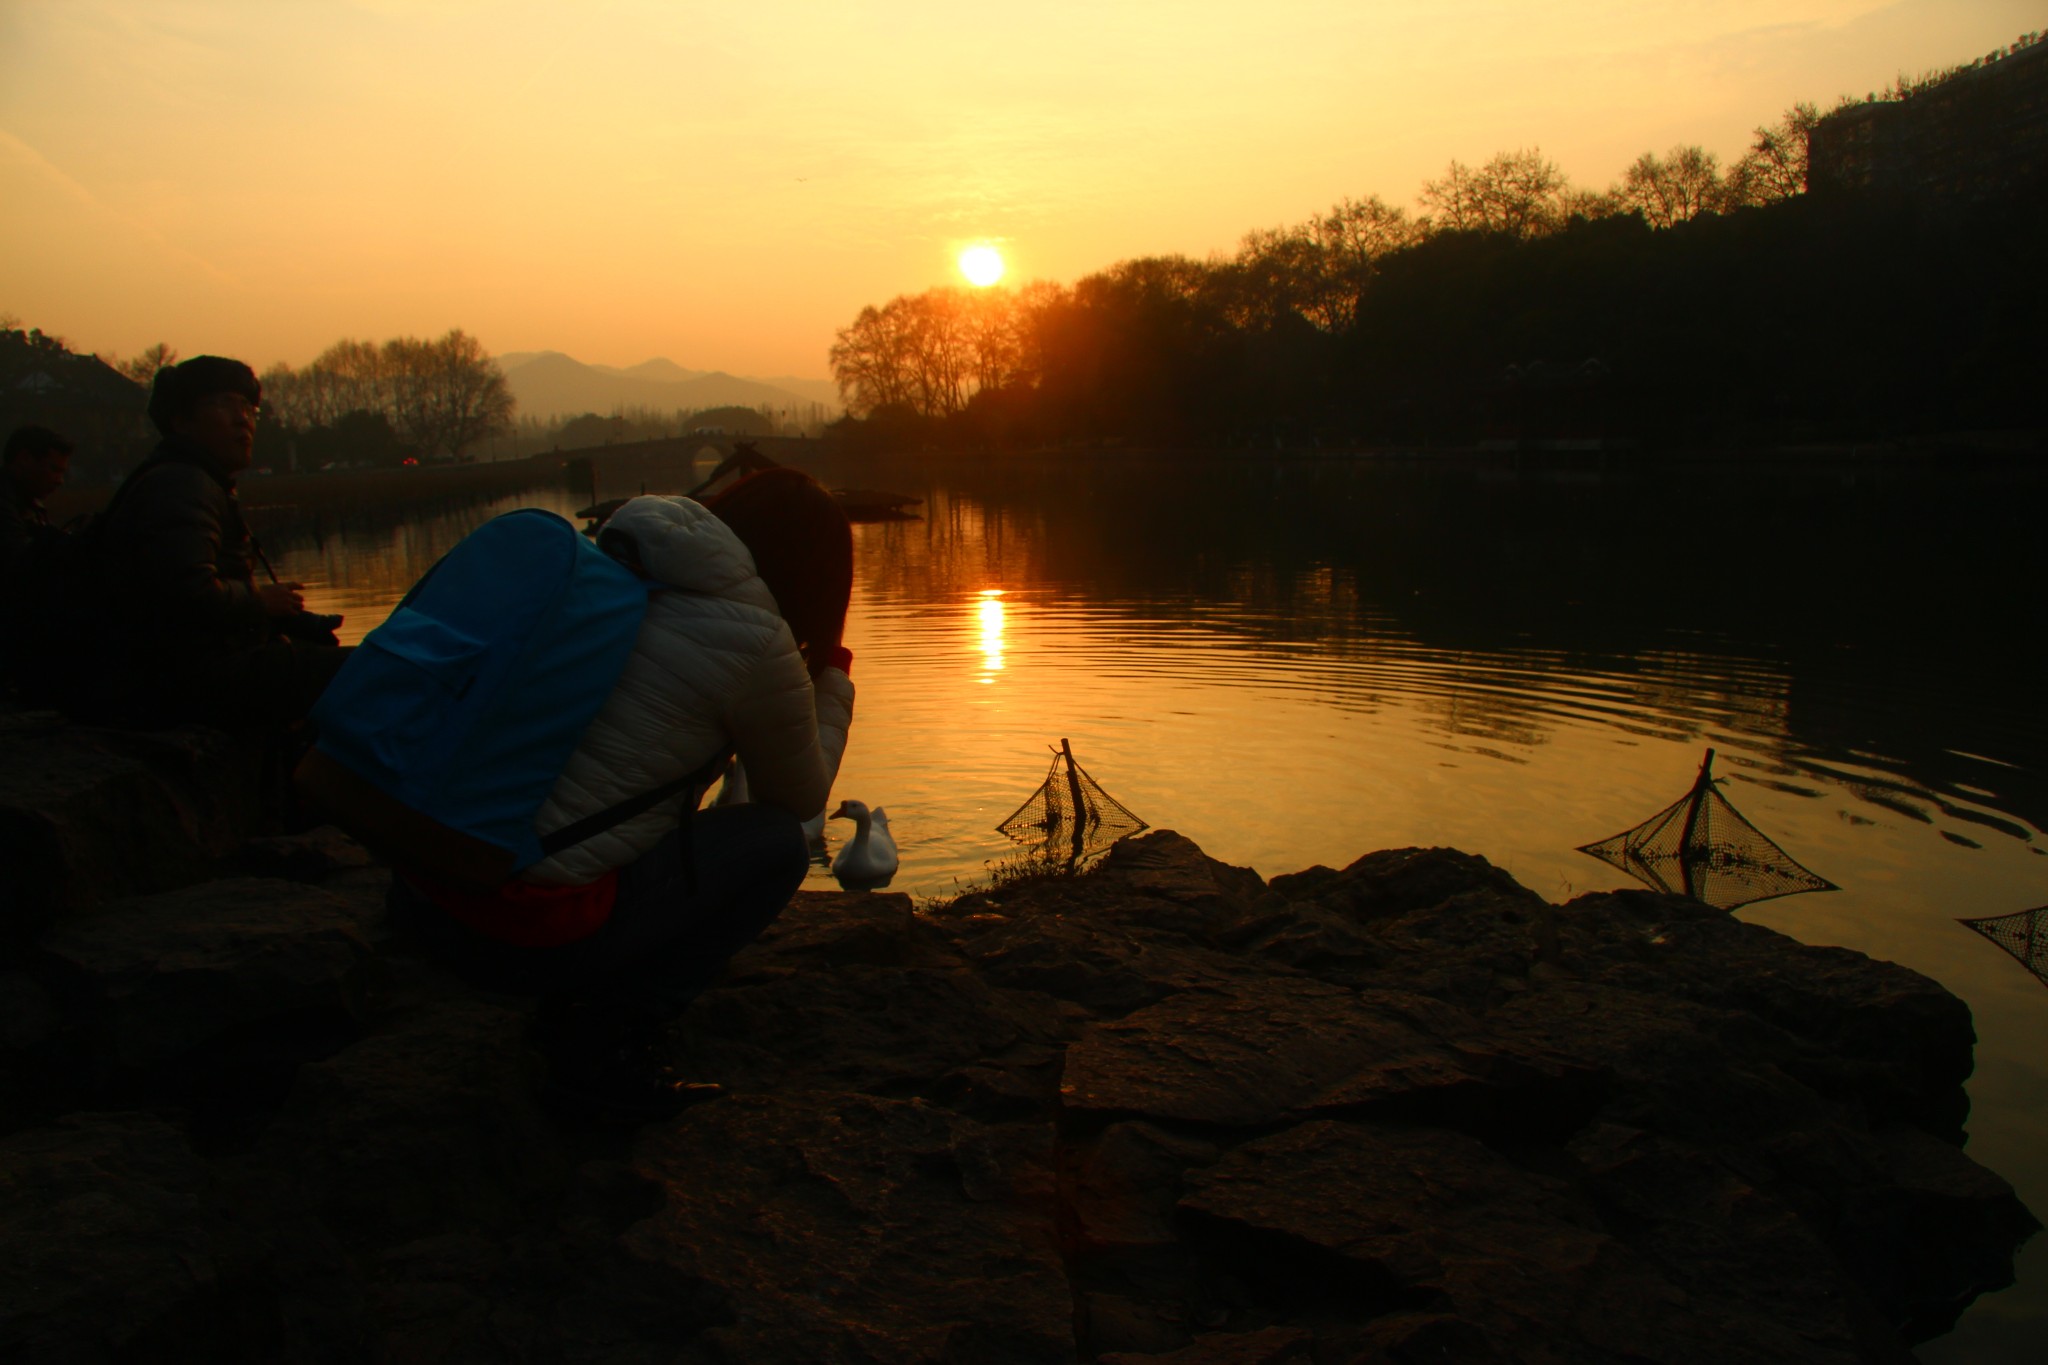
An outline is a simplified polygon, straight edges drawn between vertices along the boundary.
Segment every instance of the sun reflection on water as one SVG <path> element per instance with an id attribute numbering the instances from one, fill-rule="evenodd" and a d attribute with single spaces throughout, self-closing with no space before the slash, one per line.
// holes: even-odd
<path id="1" fill-rule="evenodd" d="M 1006 620 L 1002 589 L 986 589 L 977 595 L 977 609 L 980 628 L 980 646 L 983 656 L 983 676 L 978 680 L 984 684 L 992 684 L 994 680 L 991 675 L 1004 669 L 1005 628 Z"/>

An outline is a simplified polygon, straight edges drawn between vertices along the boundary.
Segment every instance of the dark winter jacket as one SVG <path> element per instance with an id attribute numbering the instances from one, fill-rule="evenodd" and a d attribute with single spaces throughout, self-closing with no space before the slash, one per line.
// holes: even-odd
<path id="1" fill-rule="evenodd" d="M 107 586 L 128 639 L 141 658 L 177 659 L 254 647 L 268 640 L 271 626 L 254 581 L 255 551 L 235 498 L 233 478 L 202 450 L 174 436 L 166 438 L 134 476 L 111 510 L 105 530 Z"/>
<path id="2" fill-rule="evenodd" d="M 11 579 L 17 565 L 39 534 L 47 534 L 48 515 L 40 502 L 23 496 L 12 478 L 0 471 L 0 593 Z"/>

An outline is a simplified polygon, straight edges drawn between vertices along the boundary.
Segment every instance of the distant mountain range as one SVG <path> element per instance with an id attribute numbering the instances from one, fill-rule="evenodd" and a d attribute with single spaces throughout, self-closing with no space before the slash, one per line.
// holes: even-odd
<path id="1" fill-rule="evenodd" d="M 523 417 L 573 417 L 590 411 L 604 416 L 623 408 L 679 409 L 698 410 L 729 405 L 799 409 L 817 402 L 836 412 L 841 408 L 837 387 L 830 381 L 792 378 L 752 379 L 719 372 L 690 370 L 662 357 L 627 368 L 585 364 L 557 351 L 507 353 L 496 357 Z"/>

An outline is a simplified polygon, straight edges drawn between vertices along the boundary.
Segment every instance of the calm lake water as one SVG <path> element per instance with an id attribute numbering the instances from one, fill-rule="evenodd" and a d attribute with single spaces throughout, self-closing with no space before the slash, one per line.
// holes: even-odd
<path id="1" fill-rule="evenodd" d="M 1274 876 L 1388 847 L 1447 844 L 1481 854 L 1551 900 L 1634 883 L 1574 848 L 1624 829 L 1681 796 L 1711 745 L 1724 795 L 1798 859 L 1843 889 L 1750 905 L 1736 913 L 1810 943 L 1846 945 L 1926 972 L 1971 1004 L 1979 1033 L 1970 1150 L 2048 1215 L 2048 987 L 1958 920 L 2048 905 L 2048 727 L 2040 705 L 2048 642 L 2035 528 L 2048 478 L 2002 471 L 1946 477 L 1880 469 L 1773 472 L 1734 460 L 1658 471 L 1107 456 L 1092 461 L 1010 458 L 976 464 L 910 459 L 812 468 L 828 484 L 888 489 L 924 498 L 921 519 L 856 527 L 857 580 L 848 637 L 861 694 L 837 794 L 888 808 L 904 861 L 893 888 L 924 897 L 952 895 L 1015 850 L 993 827 L 1037 787 L 1062 736 L 1105 789 L 1154 826 L 1180 830 L 1217 858 Z M 360 638 L 439 554 L 486 517 L 520 504 L 570 511 L 586 498 L 549 486 L 499 501 L 340 517 L 254 507 L 250 518 L 317 609 L 347 612 L 346 638 Z M 2018 1287 L 1981 1300 L 1952 1335 L 1920 1350 L 1926 1362 L 2032 1361 L 2048 1333 L 2048 1236 L 2023 1254 Z M 695 482 L 680 468 L 660 492 Z"/>

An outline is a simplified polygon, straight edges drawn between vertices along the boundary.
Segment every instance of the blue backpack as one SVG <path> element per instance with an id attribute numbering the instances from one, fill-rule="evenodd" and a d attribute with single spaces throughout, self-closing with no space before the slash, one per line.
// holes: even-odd
<path id="1" fill-rule="evenodd" d="M 646 609 L 650 585 L 549 511 L 525 508 L 493 518 L 451 549 L 350 656 L 312 711 L 319 739 L 293 775 L 301 794 L 350 833 L 402 866 L 447 882 L 485 887 L 709 779 L 717 764 L 544 836 L 534 829 L 535 816 L 626 664 Z"/>

